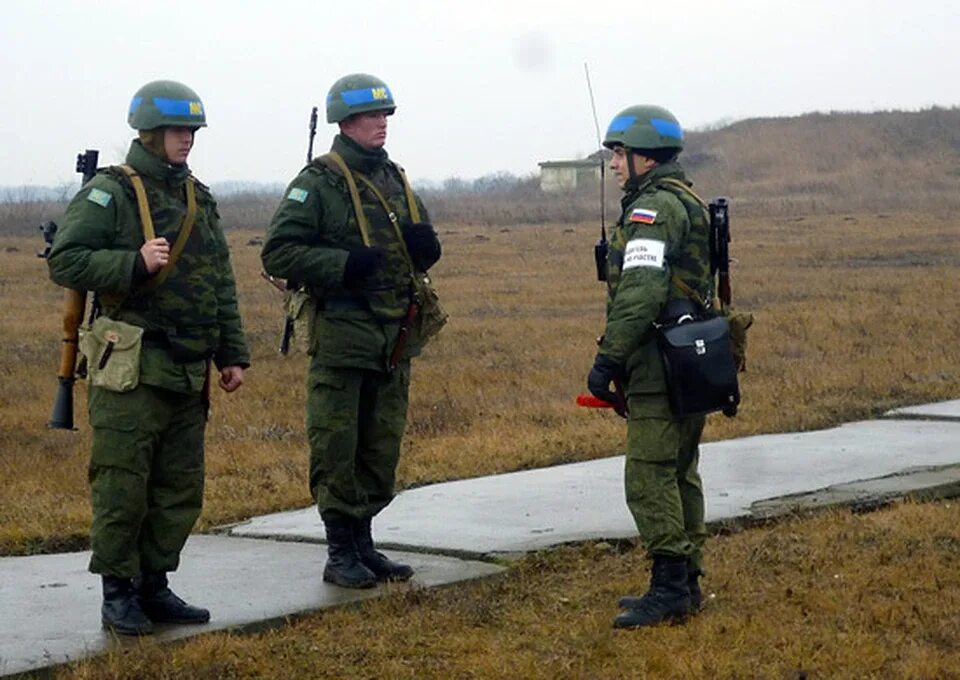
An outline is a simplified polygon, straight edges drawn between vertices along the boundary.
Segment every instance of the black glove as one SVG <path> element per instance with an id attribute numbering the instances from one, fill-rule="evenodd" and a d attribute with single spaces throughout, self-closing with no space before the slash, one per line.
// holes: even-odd
<path id="1" fill-rule="evenodd" d="M 610 383 L 614 381 L 621 381 L 625 374 L 623 366 L 617 361 L 606 355 L 597 353 L 593 366 L 587 378 L 587 386 L 590 392 L 597 398 L 612 404 L 618 408 L 623 406 L 622 397 L 610 390 Z"/>
<path id="2" fill-rule="evenodd" d="M 415 266 L 425 272 L 441 258 L 441 245 L 431 224 L 425 223 L 414 223 L 403 227 L 402 233 L 406 247 Z"/>
<path id="3" fill-rule="evenodd" d="M 343 282 L 347 288 L 358 286 L 384 266 L 386 259 L 386 252 L 380 247 L 363 247 L 350 252 L 344 267 Z"/>

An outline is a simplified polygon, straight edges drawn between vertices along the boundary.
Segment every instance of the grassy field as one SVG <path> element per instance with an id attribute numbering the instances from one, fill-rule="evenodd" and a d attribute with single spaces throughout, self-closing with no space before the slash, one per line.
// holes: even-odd
<path id="1" fill-rule="evenodd" d="M 645 564 L 639 548 L 620 554 L 614 545 L 598 544 L 563 548 L 529 556 L 500 578 L 442 589 L 391 588 L 383 599 L 311 616 L 278 630 L 247 636 L 217 633 L 170 646 L 148 640 L 130 650 L 73 666 L 56 675 L 69 680 L 272 678 L 357 678 L 422 679 L 475 678 L 640 679 L 649 678 L 878 679 L 901 678 L 946 679 L 960 677 L 960 505 L 953 503 L 899 506 L 867 515 L 833 513 L 717 538 L 710 544 L 705 610 L 685 625 L 636 631 L 615 631 L 609 626 L 619 595 L 640 590 Z"/>
<path id="2" fill-rule="evenodd" d="M 749 371 L 742 376 L 743 407 L 738 418 L 710 417 L 706 435 L 708 441 L 758 433 L 821 428 L 874 415 L 894 406 L 958 397 L 960 382 L 960 302 L 956 287 L 960 256 L 960 224 L 931 218 L 864 215 L 734 222 L 734 299 L 757 316 L 750 337 Z M 453 320 L 415 365 L 409 425 L 398 479 L 402 487 L 614 455 L 623 443 L 623 425 L 613 414 L 575 408 L 573 397 L 582 390 L 602 324 L 604 288 L 592 278 L 592 226 L 479 229 L 461 226 L 441 230 L 446 253 L 434 276 Z M 90 433 L 85 416 L 85 384 L 76 388 L 78 433 L 45 429 L 55 388 L 62 291 L 49 282 L 31 239 L 0 239 L 0 298 L 5 304 L 0 335 L 0 471 L 5 482 L 0 491 L 0 554 L 24 554 L 84 546 L 89 519 L 85 469 Z M 208 484 L 200 530 L 262 513 L 308 505 L 303 411 L 305 356 L 280 357 L 275 350 L 282 321 L 278 292 L 259 278 L 258 246 L 247 244 L 256 234 L 232 232 L 230 236 L 253 363 L 244 388 L 230 397 L 215 390 L 208 439 Z"/>

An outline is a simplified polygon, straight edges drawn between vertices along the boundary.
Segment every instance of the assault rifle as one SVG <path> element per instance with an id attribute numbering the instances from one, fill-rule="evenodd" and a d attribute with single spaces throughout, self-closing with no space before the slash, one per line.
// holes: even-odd
<path id="1" fill-rule="evenodd" d="M 730 232 L 728 202 L 726 198 L 717 198 L 709 203 L 710 225 L 710 237 L 711 279 L 715 274 L 717 278 L 717 296 L 720 302 L 722 310 L 726 310 L 732 303 L 729 266 L 730 262 L 729 254 Z"/>
<path id="2" fill-rule="evenodd" d="M 84 318 L 86 303 L 86 291 L 68 289 L 65 294 L 63 317 L 63 331 L 60 366 L 58 372 L 58 388 L 56 393 L 51 417 L 48 423 L 49 428 L 73 430 L 74 405 L 73 388 L 78 372 L 77 360 L 78 354 L 79 330 Z M 89 149 L 77 156 L 76 171 L 83 175 L 82 185 L 86 185 L 97 173 L 98 151 Z M 46 259 L 49 255 L 58 226 L 51 220 L 40 226 L 46 246 L 42 253 L 38 253 L 38 257 Z M 99 303 L 95 296 L 90 315 L 91 320 L 99 314 Z"/>
<path id="3" fill-rule="evenodd" d="M 289 314 L 285 314 L 283 331 L 279 348 L 279 353 L 286 356 L 289 352 L 289 349 L 294 330 L 294 320 Z M 308 146 L 306 158 L 308 164 L 312 162 L 313 156 L 313 149 L 318 119 L 318 107 L 312 107 L 309 122 L 309 127 Z M 285 285 L 280 289 L 286 291 L 294 291 L 300 287 L 299 283 L 291 280 L 287 280 Z M 277 284 L 275 279 L 264 272 L 262 275 L 271 283 L 276 286 Z"/>

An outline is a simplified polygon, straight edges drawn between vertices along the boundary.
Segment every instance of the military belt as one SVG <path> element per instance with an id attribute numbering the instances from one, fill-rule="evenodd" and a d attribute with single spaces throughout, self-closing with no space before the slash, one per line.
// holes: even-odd
<path id="1" fill-rule="evenodd" d="M 329 311 L 345 311 L 368 310 L 368 306 L 364 298 L 354 297 L 338 297 L 336 298 L 326 298 L 322 299 L 321 304 L 322 309 Z"/>
<path id="2" fill-rule="evenodd" d="M 149 331 L 144 331 L 142 338 L 142 346 L 155 349 L 170 349 L 170 343 L 164 331 L 154 330 Z"/>

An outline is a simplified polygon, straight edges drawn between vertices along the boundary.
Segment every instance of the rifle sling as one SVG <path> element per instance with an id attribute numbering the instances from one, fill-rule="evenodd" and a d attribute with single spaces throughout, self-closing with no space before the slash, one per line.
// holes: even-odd
<path id="1" fill-rule="evenodd" d="M 671 280 L 674 285 L 675 285 L 690 298 L 697 302 L 703 309 L 707 309 L 708 305 L 702 296 L 695 290 L 682 281 L 677 274 L 673 274 Z"/>
<path id="2" fill-rule="evenodd" d="M 675 187 L 693 198 L 701 207 L 709 213 L 709 208 L 702 198 L 698 195 L 684 182 L 675 178 L 661 178 L 658 182 L 660 185 L 666 184 Z M 673 274 L 671 280 L 673 284 L 679 288 L 682 292 L 695 301 L 704 309 L 708 308 L 707 301 L 695 290 L 680 279 L 678 275 Z"/>
<path id="3" fill-rule="evenodd" d="M 696 200 L 701 206 L 705 210 L 709 211 L 709 206 L 699 195 L 694 192 L 690 186 L 681 180 L 670 177 L 662 178 L 657 182 L 660 184 L 665 184 L 676 187 Z"/>

